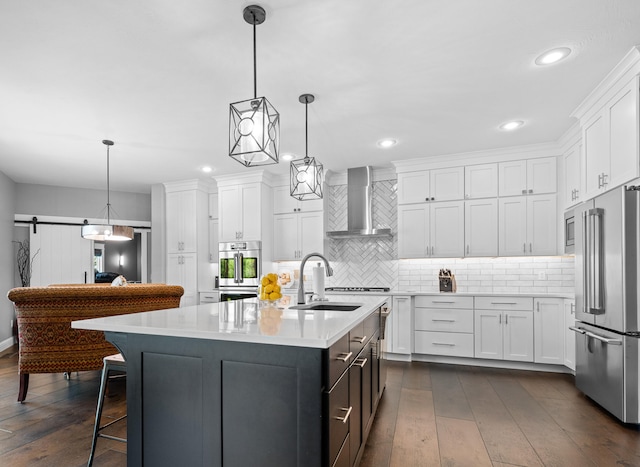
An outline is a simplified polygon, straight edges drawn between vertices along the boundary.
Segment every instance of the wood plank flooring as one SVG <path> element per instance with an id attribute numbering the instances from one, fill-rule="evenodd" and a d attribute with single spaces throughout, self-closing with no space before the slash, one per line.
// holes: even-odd
<path id="1" fill-rule="evenodd" d="M 519 371 L 439 364 L 388 362 L 387 386 L 379 407 L 360 467 L 489 466 L 640 466 L 640 432 L 636 426 L 621 424 L 576 390 L 571 375 Z M 68 382 L 62 375 L 32 375 L 26 404 L 16 403 L 18 387 L 16 348 L 0 354 L 0 465 L 4 467 L 40 466 L 55 467 L 71 467 L 87 465 L 100 376 L 99 372 L 74 373 Z M 126 466 L 126 444 L 100 438 L 94 466 Z M 111 383 L 103 416 L 115 418 L 126 411 L 125 386 L 122 380 Z M 126 436 L 126 420 L 111 428 L 110 432 L 118 436 Z"/>

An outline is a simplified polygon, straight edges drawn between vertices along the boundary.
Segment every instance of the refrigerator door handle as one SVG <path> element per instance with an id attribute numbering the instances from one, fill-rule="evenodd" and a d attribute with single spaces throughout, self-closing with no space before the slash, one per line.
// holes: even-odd
<path id="1" fill-rule="evenodd" d="M 622 345 L 622 339 L 613 339 L 604 337 L 589 331 L 585 331 L 586 335 L 600 341 L 610 345 Z"/>
<path id="2" fill-rule="evenodd" d="M 582 269 L 583 275 L 583 313 L 589 313 L 589 306 L 590 292 L 589 288 L 590 282 L 589 276 L 590 268 L 589 244 L 590 240 L 589 231 L 589 218 L 586 211 L 582 213 L 583 240 L 582 245 L 582 253 L 583 265 Z"/>
<path id="3" fill-rule="evenodd" d="M 592 298 L 588 312 L 592 314 L 600 314 L 604 313 L 603 295 L 604 285 L 604 279 L 603 268 L 604 264 L 603 251 L 603 237 L 602 232 L 603 228 L 602 219 L 604 210 L 600 208 L 589 209 L 589 215 L 591 219 L 592 241 L 592 248 L 590 252 L 591 258 L 592 270 L 590 274 L 592 284 L 590 284 Z"/>

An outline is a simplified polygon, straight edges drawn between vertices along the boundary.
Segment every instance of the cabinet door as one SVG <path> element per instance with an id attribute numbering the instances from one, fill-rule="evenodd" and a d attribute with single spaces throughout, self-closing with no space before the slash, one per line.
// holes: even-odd
<path id="1" fill-rule="evenodd" d="M 564 365 L 570 369 L 575 371 L 575 355 L 576 351 L 575 344 L 575 332 L 569 329 L 570 326 L 575 326 L 575 300 L 569 299 L 565 299 L 564 302 Z"/>
<path id="2" fill-rule="evenodd" d="M 209 219 L 218 219 L 219 217 L 219 211 L 218 194 L 216 193 L 210 193 L 209 196 L 209 200 L 208 211 Z"/>
<path id="3" fill-rule="evenodd" d="M 274 215 L 273 258 L 276 261 L 299 259 L 298 253 L 299 249 L 298 244 L 298 216 L 293 212 L 288 214 L 280 214 Z"/>
<path id="4" fill-rule="evenodd" d="M 219 234 L 219 223 L 218 219 L 209 219 L 209 262 L 213 263 L 217 263 L 219 258 L 219 240 L 218 242 Z"/>
<path id="5" fill-rule="evenodd" d="M 476 358 L 497 359 L 503 359 L 502 318 L 502 312 L 491 310 L 474 310 L 474 327 L 475 331 L 474 338 L 474 355 Z"/>
<path id="6" fill-rule="evenodd" d="M 431 201 L 439 201 L 462 200 L 464 197 L 464 167 L 453 167 L 453 168 L 430 170 L 430 191 Z"/>
<path id="7" fill-rule="evenodd" d="M 504 314 L 503 338 L 504 352 L 504 359 L 507 360 L 534 362 L 534 330 L 533 315 L 531 312 L 517 311 L 506 311 Z"/>
<path id="8" fill-rule="evenodd" d="M 556 364 L 560 365 L 564 364 L 564 299 L 542 298 L 534 299 L 534 312 L 535 362 L 539 363 Z"/>
<path id="9" fill-rule="evenodd" d="M 393 298 L 393 308 L 391 313 L 392 327 L 392 336 L 390 336 L 389 351 L 393 353 L 410 355 L 412 351 L 412 306 L 411 297 L 407 296 L 397 296 Z"/>
<path id="10" fill-rule="evenodd" d="M 465 167 L 465 199 L 486 198 L 494 198 L 498 196 L 498 163 L 492 163 L 490 164 L 483 164 L 468 166 Z"/>
<path id="11" fill-rule="evenodd" d="M 171 192 L 166 194 L 166 237 L 167 253 L 177 253 L 181 251 L 182 232 L 183 228 L 180 192 Z"/>
<path id="12" fill-rule="evenodd" d="M 564 156 L 564 189 L 563 194 L 564 198 L 564 207 L 567 208 L 577 204 L 581 199 L 581 170 L 580 157 L 581 145 L 577 144 L 568 149 Z"/>
<path id="13" fill-rule="evenodd" d="M 454 202 L 443 202 L 431 204 L 430 221 L 431 256 L 434 257 L 460 257 L 464 256 L 464 201 L 456 201 Z"/>
<path id="14" fill-rule="evenodd" d="M 635 78 L 631 84 L 618 94 L 609 105 L 610 151 L 610 169 L 607 189 L 619 185 L 638 177 L 639 173 L 638 134 L 638 83 Z"/>
<path id="15" fill-rule="evenodd" d="M 287 213 L 297 212 L 300 204 L 298 200 L 290 196 L 290 188 L 287 184 L 287 186 L 278 186 L 273 188 L 273 202 L 274 214 Z"/>
<path id="16" fill-rule="evenodd" d="M 464 256 L 470 257 L 477 256 L 498 256 L 498 199 L 485 199 L 465 201 L 465 249 Z"/>
<path id="17" fill-rule="evenodd" d="M 430 200 L 429 171 L 415 171 L 417 172 L 402 173 L 398 174 L 398 191 L 397 195 L 399 204 L 416 203 L 421 203 Z"/>
<path id="18" fill-rule="evenodd" d="M 232 242 L 238 240 L 238 234 L 241 229 L 241 211 L 242 204 L 238 186 L 228 186 L 219 188 L 218 194 L 219 198 L 219 229 L 221 242 Z"/>
<path id="19" fill-rule="evenodd" d="M 609 173 L 609 143 L 607 123 L 605 115 L 602 112 L 593 117 L 584 125 L 583 132 L 583 140 L 585 156 L 585 194 L 587 198 L 593 197 L 601 190 L 600 175 Z"/>
<path id="20" fill-rule="evenodd" d="M 184 254 L 169 254 L 167 258 L 167 269 L 166 280 L 169 285 L 181 285 L 184 289 L 184 294 L 181 299 L 180 306 L 187 306 L 196 305 L 198 301 L 197 278 L 197 261 L 195 253 L 188 253 Z"/>
<path id="21" fill-rule="evenodd" d="M 526 254 L 527 246 L 526 236 L 527 232 L 526 218 L 527 210 L 526 201 L 527 197 L 521 197 L 501 198 L 498 203 L 499 209 L 498 215 L 499 233 L 498 239 L 499 243 L 499 256 L 521 256 Z"/>
<path id="22" fill-rule="evenodd" d="M 527 160 L 519 160 L 521 161 L 502 162 L 498 164 L 499 174 L 498 181 L 499 191 L 499 196 L 513 196 L 526 194 L 527 172 Z"/>
<path id="23" fill-rule="evenodd" d="M 540 255 L 553 255 L 557 254 L 557 236 L 556 195 L 539 195 L 526 197 L 527 205 L 527 254 Z"/>
<path id="24" fill-rule="evenodd" d="M 557 189 L 557 161 L 556 157 L 547 157 L 545 158 L 533 159 L 527 160 L 527 194 L 533 194 L 556 193 Z"/>
<path id="25" fill-rule="evenodd" d="M 324 253 L 324 231 L 323 212 L 302 212 L 297 214 L 298 218 L 298 259 L 302 259 L 305 255 L 313 252 Z"/>
<path id="26" fill-rule="evenodd" d="M 240 232 L 241 239 L 245 241 L 254 240 L 262 240 L 261 235 L 261 220 L 262 218 L 261 207 L 262 209 L 260 184 L 256 183 L 241 185 L 239 189 L 242 202 L 241 219 L 242 219 Z"/>
<path id="27" fill-rule="evenodd" d="M 421 204 L 403 205 L 398 206 L 398 258 L 420 258 L 429 256 L 430 251 L 429 246 L 429 205 L 425 203 Z"/>

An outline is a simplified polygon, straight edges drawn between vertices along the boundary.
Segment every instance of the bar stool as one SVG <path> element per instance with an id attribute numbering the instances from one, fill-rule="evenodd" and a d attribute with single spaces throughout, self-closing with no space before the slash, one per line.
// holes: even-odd
<path id="1" fill-rule="evenodd" d="M 90 456 L 88 462 L 88 467 L 92 466 L 95 451 L 98 437 L 101 437 L 127 443 L 127 439 L 100 433 L 102 430 L 125 418 L 126 414 L 100 427 L 101 418 L 106 390 L 109 378 L 109 374 L 113 371 L 126 372 L 126 363 L 121 353 L 104 357 L 103 362 L 103 367 L 97 406 L 96 416 L 93 434 L 91 450 Z M 125 373 L 120 375 L 112 376 L 111 379 L 126 377 Z"/>

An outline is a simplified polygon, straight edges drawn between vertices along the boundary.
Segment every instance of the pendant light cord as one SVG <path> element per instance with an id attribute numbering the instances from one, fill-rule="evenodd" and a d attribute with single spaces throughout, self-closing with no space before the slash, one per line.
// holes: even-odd
<path id="1" fill-rule="evenodd" d="M 309 160 L 308 153 L 308 98 L 305 98 L 305 160 Z"/>
<path id="2" fill-rule="evenodd" d="M 110 172 L 109 167 L 109 145 L 107 145 L 107 224 L 110 224 L 110 180 L 109 176 Z"/>
<path id="3" fill-rule="evenodd" d="M 256 54 L 257 56 L 256 49 L 256 24 L 257 20 L 254 12 L 252 12 L 253 22 L 253 48 L 254 82 L 254 99 L 258 98 L 257 97 L 257 65 Z"/>

